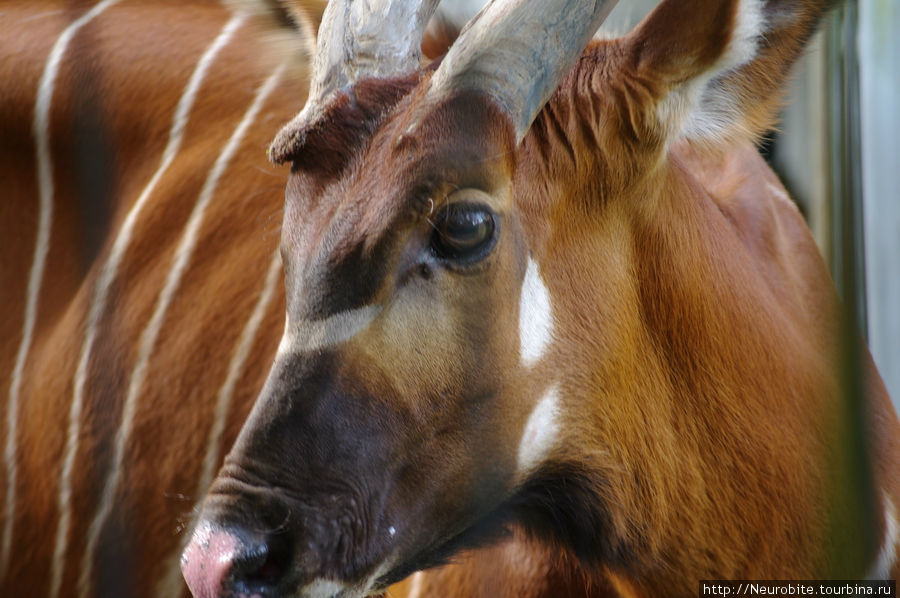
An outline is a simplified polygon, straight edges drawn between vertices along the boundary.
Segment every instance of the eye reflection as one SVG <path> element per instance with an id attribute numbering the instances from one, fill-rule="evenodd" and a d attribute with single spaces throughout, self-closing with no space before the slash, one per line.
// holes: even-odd
<path id="1" fill-rule="evenodd" d="M 493 247 L 496 225 L 493 213 L 487 207 L 466 203 L 455 203 L 449 205 L 434 222 L 434 232 L 431 239 L 431 249 L 435 256 L 442 260 L 471 263 L 485 258 Z"/>

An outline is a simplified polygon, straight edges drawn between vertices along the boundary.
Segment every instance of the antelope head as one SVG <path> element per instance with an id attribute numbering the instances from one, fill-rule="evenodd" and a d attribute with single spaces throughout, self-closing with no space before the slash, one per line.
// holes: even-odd
<path id="1" fill-rule="evenodd" d="M 270 156 L 293 165 L 287 187 L 281 244 L 287 305 L 285 331 L 267 382 L 207 497 L 193 540 L 184 553 L 183 570 L 195 596 L 242 595 L 363 596 L 496 537 L 515 521 L 591 563 L 628 570 L 674 571 L 695 553 L 677 547 L 695 542 L 708 568 L 727 576 L 739 550 L 724 549 L 720 560 L 704 542 L 728 542 L 728 531 L 691 521 L 691 508 L 736 509 L 778 518 L 782 497 L 803 510 L 803 475 L 774 489 L 762 506 L 706 471 L 711 462 L 766 443 L 779 421 L 754 397 L 740 403 L 763 419 L 752 429 L 736 416 L 713 422 L 748 377 L 782 375 L 778 360 L 747 363 L 734 355 L 733 334 L 743 334 L 748 348 L 769 342 L 730 310 L 735 292 L 754 293 L 755 279 L 735 277 L 723 256 L 742 247 L 732 236 L 704 241 L 705 229 L 726 221 L 696 197 L 698 187 L 683 166 L 668 159 L 676 142 L 685 138 L 712 145 L 749 137 L 768 120 L 781 76 L 808 33 L 816 12 L 751 0 L 711 2 L 667 0 L 630 35 L 584 49 L 615 1 L 495 0 L 473 19 L 438 66 L 420 69 L 421 33 L 437 2 L 332 0 L 322 21 L 309 100 L 303 110 L 275 139 Z M 714 424 L 744 444 L 703 436 Z M 806 522 L 783 533 L 816 541 Z M 747 482 L 755 469 L 732 463 Z M 766 24 L 772 44 L 759 44 Z M 790 351 L 793 336 L 776 340 Z"/>

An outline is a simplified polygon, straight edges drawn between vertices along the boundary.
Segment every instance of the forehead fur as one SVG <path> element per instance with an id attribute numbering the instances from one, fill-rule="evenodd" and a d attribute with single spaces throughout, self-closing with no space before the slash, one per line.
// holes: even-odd
<path id="1" fill-rule="evenodd" d="M 359 82 L 348 92 L 338 94 L 326 109 L 322 118 L 312 124 L 290 123 L 279 135 L 271 150 L 272 158 L 278 162 L 293 161 L 293 169 L 317 177 L 337 178 L 348 164 L 349 157 L 355 155 L 370 139 L 372 134 L 384 117 L 418 82 L 418 74 L 399 79 L 366 79 Z"/>
<path id="2" fill-rule="evenodd" d="M 400 81 L 364 81 L 332 104 L 322 122 L 301 136 L 305 141 L 294 150 L 292 172 L 288 185 L 282 237 L 288 277 L 298 281 L 296 288 L 307 288 L 306 295 L 294 297 L 296 309 L 319 315 L 373 301 L 388 273 L 402 260 L 430 234 L 426 221 L 430 213 L 441 208 L 455 189 L 474 186 L 490 193 L 506 187 L 512 175 L 514 145 L 510 124 L 487 97 L 459 94 L 423 111 L 421 102 L 427 82 L 409 79 Z"/>
<path id="3" fill-rule="evenodd" d="M 331 235 L 327 245 L 340 253 L 376 242 L 387 232 L 402 226 L 401 220 L 423 216 L 438 208 L 456 188 L 477 187 L 490 193 L 506 185 L 511 177 L 514 166 L 514 143 L 510 124 L 493 102 L 485 96 L 459 93 L 423 111 L 422 103 L 428 76 L 422 81 L 407 79 L 396 81 L 365 81 L 333 102 L 322 122 L 303 135 L 305 141 L 295 150 L 292 174 L 286 199 L 299 218 L 285 221 L 287 226 L 316 229 L 320 238 L 325 226 L 338 235 Z"/>
<path id="4" fill-rule="evenodd" d="M 372 159 L 401 158 L 407 163 L 418 162 L 417 166 L 429 164 L 448 173 L 460 170 L 470 170 L 479 163 L 506 156 L 510 159 L 515 146 L 508 128 L 508 118 L 490 97 L 459 90 L 435 104 L 426 104 L 424 96 L 432 73 L 427 71 L 397 79 L 369 79 L 358 82 L 350 91 L 338 95 L 326 109 L 323 118 L 308 126 L 289 124 L 278 138 L 285 140 L 283 146 L 273 146 L 272 154 L 279 161 L 293 161 L 293 172 L 318 179 L 321 186 L 346 175 L 345 171 L 356 159 L 365 155 Z M 300 127 L 290 132 L 290 127 Z"/>

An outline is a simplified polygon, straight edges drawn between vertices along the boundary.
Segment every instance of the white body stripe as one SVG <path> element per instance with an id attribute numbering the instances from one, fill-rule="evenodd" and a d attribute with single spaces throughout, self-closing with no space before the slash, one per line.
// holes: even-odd
<path id="1" fill-rule="evenodd" d="M 540 276 L 537 264 L 533 259 L 529 259 L 527 268 L 521 291 L 519 318 L 520 348 L 520 355 L 522 363 L 527 367 L 532 366 L 539 361 L 552 341 L 553 331 L 553 315 L 549 292 Z"/>
<path id="2" fill-rule="evenodd" d="M 10 561 L 16 498 L 15 489 L 17 483 L 16 438 L 21 385 L 24 367 L 31 345 L 37 314 L 39 297 L 50 241 L 54 192 L 52 155 L 50 149 L 50 111 L 57 77 L 61 63 L 71 41 L 80 29 L 118 0 L 103 0 L 70 24 L 57 39 L 49 54 L 39 83 L 34 113 L 33 130 L 36 146 L 36 159 L 39 202 L 39 216 L 34 255 L 28 281 L 23 331 L 12 376 L 7 411 L 7 430 L 4 450 L 7 478 L 3 534 L 0 543 L 0 577 L 4 577 Z"/>
<path id="3" fill-rule="evenodd" d="M 269 266 L 264 285 L 253 311 L 243 330 L 237 346 L 232 356 L 225 381 L 218 392 L 214 419 L 208 435 L 206 452 L 195 496 L 204 497 L 221 458 L 218 448 L 225 426 L 235 388 L 244 370 L 244 366 L 255 341 L 264 316 L 275 294 L 281 271 L 280 253 L 276 252 Z M 180 544 L 177 550 L 168 560 L 166 567 L 166 575 L 157 587 L 156 596 L 163 598 L 177 596 L 183 586 L 180 564 L 180 556 L 184 546 Z M 199 512 L 200 504 L 196 504 L 195 512 Z"/>
<path id="4" fill-rule="evenodd" d="M 205 213 L 214 195 L 221 178 L 248 130 L 268 97 L 280 80 L 287 64 L 282 64 L 264 83 L 258 91 L 254 100 L 219 156 L 204 184 L 176 251 L 174 263 L 168 274 L 164 287 L 157 299 L 151 319 L 141 335 L 136 363 L 132 372 L 115 441 L 111 467 L 107 477 L 98 511 L 89 529 L 78 585 L 79 597 L 86 598 L 91 595 L 91 577 L 93 560 L 100 534 L 113 506 L 120 479 L 124 454 L 132 429 L 138 401 L 154 347 L 169 307 L 191 258 Z"/>
<path id="5" fill-rule="evenodd" d="M 884 506 L 884 518 L 885 524 L 884 537 L 881 550 L 873 567 L 867 576 L 867 579 L 876 580 L 887 580 L 892 579 L 891 573 L 896 563 L 898 541 L 900 541 L 900 527 L 897 520 L 896 507 L 886 492 L 883 496 Z"/>
<path id="6" fill-rule="evenodd" d="M 366 328 L 378 315 L 381 311 L 381 307 L 376 305 L 370 305 L 338 313 L 321 320 L 306 320 L 294 323 L 289 318 L 286 322 L 285 331 L 278 348 L 278 355 L 311 352 L 338 345 L 348 340 Z"/>
<path id="7" fill-rule="evenodd" d="M 541 464 L 556 442 L 559 435 L 559 392 L 557 386 L 552 386 L 538 402 L 530 415 L 523 432 L 518 449 L 517 472 L 521 477 L 527 475 Z"/>
<path id="8" fill-rule="evenodd" d="M 263 319 L 275 293 L 281 271 L 280 255 L 277 251 L 269 266 L 263 289 L 251 315 L 246 324 L 230 363 L 226 379 L 218 393 L 214 421 L 210 429 L 203 467 L 197 488 L 197 496 L 204 496 L 220 461 L 218 446 L 222 436 L 236 385 L 239 380 Z"/>
<path id="9" fill-rule="evenodd" d="M 159 166 L 128 213 L 115 241 L 109 257 L 101 270 L 89 311 L 84 340 L 74 382 L 73 399 L 70 409 L 66 444 L 60 483 L 60 492 L 58 502 L 60 513 L 51 568 L 50 598 L 59 598 L 71 519 L 72 476 L 78 447 L 78 439 L 89 365 L 100 319 L 105 310 L 108 294 L 132 237 L 135 225 L 157 184 L 179 151 L 182 142 L 184 127 L 198 91 L 214 58 L 232 37 L 237 28 L 243 23 L 244 17 L 236 17 L 231 19 L 201 57 L 176 108 L 166 147 Z"/>

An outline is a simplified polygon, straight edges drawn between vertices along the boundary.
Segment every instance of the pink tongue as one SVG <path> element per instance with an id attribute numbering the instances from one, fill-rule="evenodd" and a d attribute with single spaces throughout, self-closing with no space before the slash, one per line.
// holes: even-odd
<path id="1" fill-rule="evenodd" d="M 239 551 L 240 541 L 233 535 L 205 524 L 196 530 L 189 544 L 182 555 L 181 564 L 182 573 L 190 590 L 195 598 L 217 598 L 222 591 L 223 582 L 231 569 L 235 558 Z"/>

